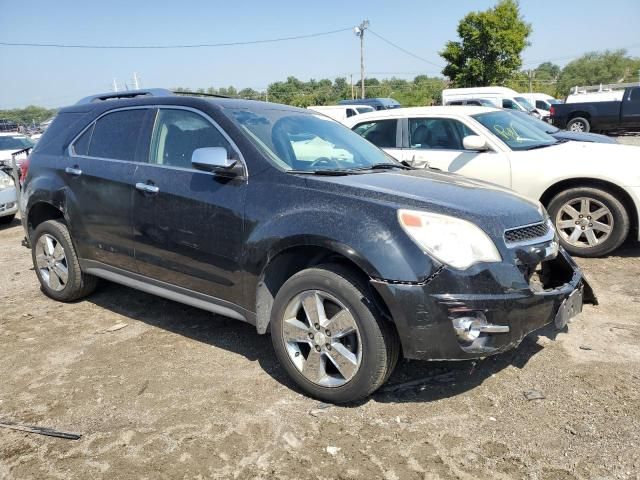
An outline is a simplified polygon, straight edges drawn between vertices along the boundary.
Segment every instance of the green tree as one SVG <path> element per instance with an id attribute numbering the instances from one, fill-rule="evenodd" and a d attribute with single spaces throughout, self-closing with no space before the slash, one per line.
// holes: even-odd
<path id="1" fill-rule="evenodd" d="M 37 106 L 31 105 L 22 109 L 0 110 L 0 118 L 10 120 L 22 125 L 27 125 L 38 124 L 50 118 L 56 113 L 56 109 L 48 109 Z"/>
<path id="2" fill-rule="evenodd" d="M 500 0 L 494 8 L 483 11 L 469 13 L 460 21 L 457 31 L 461 41 L 448 41 L 440 55 L 448 62 L 443 71 L 455 86 L 463 87 L 499 85 L 504 83 L 519 70 L 522 64 L 521 53 L 528 44 L 527 40 L 532 30 L 531 26 L 522 19 L 517 0 Z"/>
<path id="3" fill-rule="evenodd" d="M 626 50 L 607 51 L 601 52 L 594 52 L 588 53 L 566 65 L 559 76 L 557 88 L 559 94 L 563 96 L 568 94 L 573 86 L 593 85 L 636 81 L 640 67 L 640 58 L 628 56 Z"/>
<path id="4" fill-rule="evenodd" d="M 534 71 L 534 76 L 536 80 L 543 80 L 545 81 L 556 80 L 559 76 L 561 72 L 561 67 L 551 62 L 544 62 L 537 67 Z"/>

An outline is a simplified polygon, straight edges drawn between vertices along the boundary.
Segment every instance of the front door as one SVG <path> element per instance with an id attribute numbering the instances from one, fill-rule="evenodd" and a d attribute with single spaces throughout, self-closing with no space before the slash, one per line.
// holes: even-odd
<path id="1" fill-rule="evenodd" d="M 352 129 L 361 136 L 378 147 L 382 149 L 396 159 L 401 160 L 401 122 L 395 119 L 385 119 L 365 121 L 355 125 Z"/>
<path id="2" fill-rule="evenodd" d="M 465 150 L 463 144 L 464 137 L 478 134 L 459 120 L 445 117 L 434 117 L 432 118 L 410 118 L 408 124 L 408 148 L 403 149 L 401 159 L 418 168 L 430 168 L 455 173 L 469 177 L 494 183 L 509 188 L 511 187 L 511 172 L 510 163 L 507 155 L 501 152 L 490 151 L 482 152 Z"/>
<path id="3" fill-rule="evenodd" d="M 208 117 L 191 110 L 176 108 L 160 108 L 157 113 L 150 146 L 148 163 L 138 167 L 135 176 L 136 191 L 134 195 L 133 210 L 136 261 L 140 273 L 154 279 L 240 304 L 240 271 L 239 264 L 243 249 L 243 209 L 247 183 L 246 177 L 226 178 L 192 168 L 191 160 L 193 151 L 203 147 L 225 147 L 231 157 L 240 159 L 239 154 L 219 128 Z"/>
<path id="4" fill-rule="evenodd" d="M 640 128 L 640 87 L 634 87 L 628 94 L 621 103 L 621 123 L 624 128 Z"/>

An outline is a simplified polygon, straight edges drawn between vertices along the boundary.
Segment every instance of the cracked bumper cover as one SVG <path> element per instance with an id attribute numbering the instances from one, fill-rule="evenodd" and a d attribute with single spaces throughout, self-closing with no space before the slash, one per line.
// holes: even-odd
<path id="1" fill-rule="evenodd" d="M 577 289 L 584 289 L 584 303 L 597 303 L 592 291 L 580 270 L 568 254 L 561 249 L 555 258 L 545 258 L 547 245 L 531 246 L 513 253 L 514 258 L 498 263 L 476 265 L 462 272 L 446 267 L 436 270 L 428 281 L 417 284 L 391 282 L 375 279 L 371 282 L 386 303 L 398 331 L 405 358 L 429 360 L 459 360 L 485 357 L 516 347 L 526 335 L 552 322 L 563 302 Z M 472 345 L 461 342 L 455 332 L 452 320 L 461 312 L 475 312 L 484 317 L 489 324 L 509 327 L 508 333 L 484 333 Z M 543 265 L 552 288 L 541 288 L 530 281 L 531 273 L 526 269 Z"/>

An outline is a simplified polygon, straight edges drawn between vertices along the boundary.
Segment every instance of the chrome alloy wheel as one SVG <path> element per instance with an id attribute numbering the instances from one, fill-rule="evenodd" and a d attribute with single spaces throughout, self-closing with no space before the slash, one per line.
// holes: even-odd
<path id="1" fill-rule="evenodd" d="M 585 132 L 586 129 L 584 123 L 581 121 L 577 121 L 573 123 L 569 126 L 569 131 L 576 132 L 580 133 Z"/>
<path id="2" fill-rule="evenodd" d="M 39 238 L 35 247 L 36 251 L 36 264 L 42 279 L 52 290 L 59 291 L 64 289 L 68 280 L 68 265 L 65 253 L 62 245 L 56 238 L 49 234 L 44 234 Z"/>
<path id="3" fill-rule="evenodd" d="M 309 290 L 298 294 L 289 302 L 285 310 L 282 335 L 289 358 L 306 379 L 318 385 L 329 387 L 338 387 L 344 385 L 353 378 L 359 369 L 362 358 L 362 345 L 359 330 L 353 314 L 338 300 L 326 292 L 318 290 Z"/>
<path id="4" fill-rule="evenodd" d="M 580 248 L 593 247 L 602 243 L 608 239 L 613 231 L 614 223 L 613 215 L 610 209 L 601 202 L 595 199 L 586 197 L 580 197 L 571 200 L 564 204 L 557 213 L 555 224 L 557 230 L 564 240 L 571 245 Z"/>

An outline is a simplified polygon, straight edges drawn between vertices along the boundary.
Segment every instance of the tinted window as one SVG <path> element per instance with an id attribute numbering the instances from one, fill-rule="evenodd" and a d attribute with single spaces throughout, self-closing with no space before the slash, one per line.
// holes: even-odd
<path id="1" fill-rule="evenodd" d="M 26 137 L 20 136 L 10 137 L 12 136 L 0 136 L 0 150 L 21 150 L 29 147 L 33 147 L 34 145 L 33 141 Z"/>
<path id="2" fill-rule="evenodd" d="M 536 103 L 536 108 L 545 110 L 549 110 L 549 106 L 546 102 L 541 100 L 537 100 Z"/>
<path id="3" fill-rule="evenodd" d="M 632 102 L 640 103 L 640 88 L 636 88 L 631 91 L 629 99 Z"/>
<path id="4" fill-rule="evenodd" d="M 361 123 L 354 128 L 354 131 L 367 140 L 380 148 L 396 148 L 397 120 L 395 119 L 391 119 L 389 120 L 383 120 Z"/>
<path id="5" fill-rule="evenodd" d="M 93 125 L 85 131 L 76 141 L 73 146 L 74 154 L 79 155 L 86 156 L 88 153 L 89 145 L 94 126 Z"/>
<path id="6" fill-rule="evenodd" d="M 230 158 L 234 155 L 231 146 L 218 129 L 202 116 L 191 111 L 168 109 L 160 109 L 152 139 L 150 159 L 151 163 L 187 168 L 191 168 L 191 160 L 194 149 L 208 147 L 222 147 L 226 149 Z"/>
<path id="7" fill-rule="evenodd" d="M 470 135 L 475 135 L 475 133 L 462 123 L 454 119 L 436 118 L 430 119 L 426 118 L 416 119 L 409 119 L 410 147 L 424 149 L 441 149 L 464 150 L 462 142 L 463 138 Z"/>
<path id="8" fill-rule="evenodd" d="M 503 108 L 514 109 L 518 109 L 516 105 L 512 100 L 508 99 L 503 99 L 502 102 L 502 106 Z"/>
<path id="9" fill-rule="evenodd" d="M 348 110 L 347 108 L 347 112 L 346 114 L 347 118 L 353 116 L 357 114 L 357 112 L 353 109 L 349 108 Z"/>
<path id="10" fill-rule="evenodd" d="M 136 148 L 144 117 L 147 112 L 147 109 L 134 109 L 132 110 L 126 110 L 110 113 L 101 118 L 96 122 L 91 139 L 89 149 L 89 156 L 103 158 L 134 161 Z"/>

